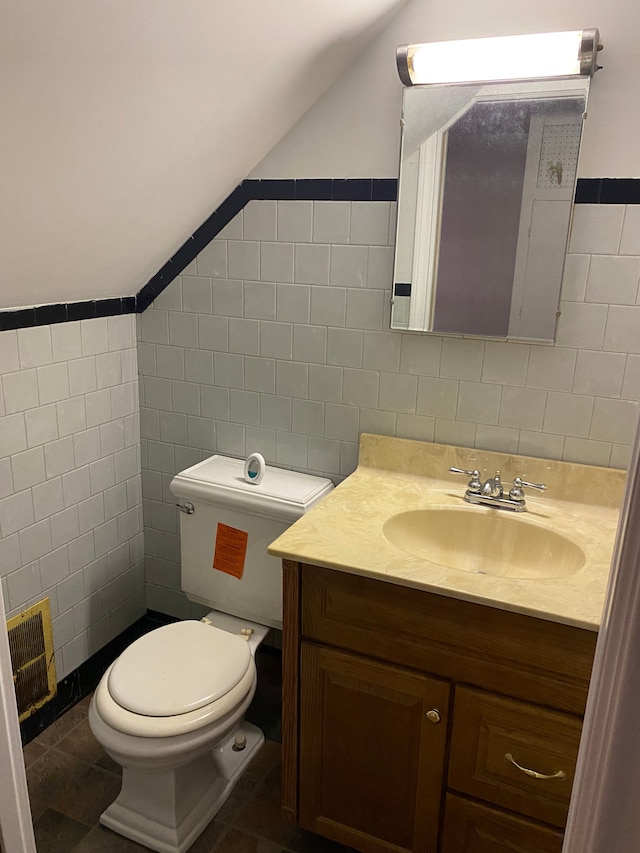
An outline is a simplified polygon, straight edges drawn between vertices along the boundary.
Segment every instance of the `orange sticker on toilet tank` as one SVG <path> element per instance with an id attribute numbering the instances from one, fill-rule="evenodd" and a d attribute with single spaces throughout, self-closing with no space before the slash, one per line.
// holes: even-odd
<path id="1" fill-rule="evenodd" d="M 219 522 L 217 526 L 217 530 L 214 555 L 212 567 L 240 579 L 243 575 L 248 539 L 248 533 Z"/>

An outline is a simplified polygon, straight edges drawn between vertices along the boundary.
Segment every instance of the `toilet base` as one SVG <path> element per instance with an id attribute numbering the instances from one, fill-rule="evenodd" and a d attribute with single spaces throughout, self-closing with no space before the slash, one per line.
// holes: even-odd
<path id="1" fill-rule="evenodd" d="M 172 770 L 152 772 L 123 768 L 122 790 L 118 797 L 100 816 L 100 823 L 112 830 L 158 853 L 185 853 L 224 804 L 247 764 L 260 748 L 265 739 L 262 731 L 244 720 L 210 751 L 189 764 Z M 246 747 L 240 751 L 232 749 L 236 735 L 246 736 Z"/>

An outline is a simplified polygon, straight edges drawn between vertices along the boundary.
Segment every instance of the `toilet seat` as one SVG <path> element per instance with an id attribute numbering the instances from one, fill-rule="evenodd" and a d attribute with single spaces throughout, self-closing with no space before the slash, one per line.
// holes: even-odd
<path id="1" fill-rule="evenodd" d="M 211 704 L 234 688 L 245 674 L 251 658 L 251 653 L 247 641 L 236 635 L 199 621 L 185 620 L 162 626 L 142 636 L 127 648 L 115 662 L 108 679 L 109 691 L 114 701 L 126 710 L 146 716 L 167 717 L 193 711 Z"/>
<path id="2" fill-rule="evenodd" d="M 242 638 L 201 622 L 185 621 L 161 627 L 138 639 L 111 665 L 102 678 L 95 694 L 96 708 L 105 723 L 124 733 L 142 737 L 169 737 L 197 730 L 219 719 L 234 709 L 251 689 L 256 677 L 255 665 L 247 642 Z M 162 667 L 152 664 L 162 660 Z"/>

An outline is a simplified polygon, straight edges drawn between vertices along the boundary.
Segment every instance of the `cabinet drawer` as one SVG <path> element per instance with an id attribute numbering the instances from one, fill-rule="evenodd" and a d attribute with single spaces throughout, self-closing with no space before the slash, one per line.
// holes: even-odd
<path id="1" fill-rule="evenodd" d="M 302 635 L 311 640 L 360 653 L 370 657 L 431 673 L 450 680 L 476 685 L 521 699 L 577 714 L 583 714 L 597 634 L 591 632 L 449 597 L 324 568 L 303 564 L 301 568 L 302 605 L 300 614 Z"/>
<path id="2" fill-rule="evenodd" d="M 455 693 L 448 787 L 563 828 L 566 820 L 582 724 L 580 718 L 465 687 L 457 687 Z M 538 778 L 519 769 L 514 762 L 548 778 Z"/>
<path id="3" fill-rule="evenodd" d="M 563 833 L 533 823 L 527 820 L 448 794 L 446 798 L 446 804 L 443 829 L 441 853 L 561 853 Z"/>

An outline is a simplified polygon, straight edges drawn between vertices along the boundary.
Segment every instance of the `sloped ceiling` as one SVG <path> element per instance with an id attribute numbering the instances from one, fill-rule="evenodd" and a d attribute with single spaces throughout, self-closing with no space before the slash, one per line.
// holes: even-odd
<path id="1" fill-rule="evenodd" d="M 208 0 L 118 0 L 68 0 L 9 0 L 0 11 L 0 106 L 3 118 L 0 309 L 135 294 L 318 98 L 403 5 L 405 0 Z"/>

